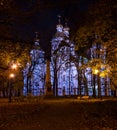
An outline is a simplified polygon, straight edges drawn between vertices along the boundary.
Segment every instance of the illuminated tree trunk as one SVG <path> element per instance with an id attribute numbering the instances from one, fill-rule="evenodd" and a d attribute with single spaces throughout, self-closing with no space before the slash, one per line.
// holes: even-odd
<path id="1" fill-rule="evenodd" d="M 78 74 L 78 95 L 81 96 L 81 90 L 82 92 L 81 87 L 81 73 L 79 69 Z"/>
<path id="2" fill-rule="evenodd" d="M 88 90 L 88 86 L 86 82 L 85 89 L 87 97 L 89 94 Z"/>
<path id="3" fill-rule="evenodd" d="M 87 95 L 89 95 L 88 90 L 87 79 L 85 75 L 85 73 L 83 73 L 84 81 L 85 93 L 85 95 L 89 96 Z"/>
<path id="4" fill-rule="evenodd" d="M 71 78 L 71 64 L 68 66 L 70 66 L 69 69 L 69 95 L 71 95 L 71 80 L 70 82 Z"/>
<path id="5" fill-rule="evenodd" d="M 28 75 L 27 74 L 26 86 L 27 90 L 27 94 L 31 94 L 31 78 L 30 71 Z"/>
<path id="6" fill-rule="evenodd" d="M 57 73 L 56 66 L 54 70 L 54 75 L 53 88 L 53 94 L 56 96 L 58 96 L 58 81 L 57 77 L 58 79 Z"/>
<path id="7" fill-rule="evenodd" d="M 9 98 L 9 103 L 11 103 L 12 99 L 12 83 L 10 82 L 12 82 L 10 78 L 9 79 L 9 96 L 8 94 Z"/>
<path id="8" fill-rule="evenodd" d="M 99 73 L 97 76 L 98 80 L 97 78 L 98 82 L 98 98 L 101 98 L 101 91 L 100 80 Z"/>
<path id="9" fill-rule="evenodd" d="M 32 76 L 36 63 L 32 61 L 32 62 L 29 68 L 27 76 L 27 82 L 26 86 L 27 90 L 27 95 L 28 93 L 31 94 L 32 92 L 32 87 L 31 80 Z"/>
<path id="10" fill-rule="evenodd" d="M 56 77 L 55 88 L 55 92 L 56 90 L 55 95 L 58 96 L 58 77 L 56 72 Z"/>
<path id="11" fill-rule="evenodd" d="M 32 88 L 31 83 L 31 77 L 30 75 L 28 82 L 29 80 L 28 85 L 29 90 L 28 88 L 29 91 L 28 92 L 30 95 L 32 93 L 32 89 L 31 86 Z"/>
<path id="12" fill-rule="evenodd" d="M 96 98 L 96 94 L 95 85 L 95 75 L 93 75 L 93 97 Z"/>
<path id="13" fill-rule="evenodd" d="M 54 63 L 54 67 L 53 74 L 54 72 L 53 77 L 54 75 L 53 80 L 53 93 L 55 97 L 56 95 L 56 84 L 57 80 L 56 82 L 57 77 L 56 64 L 56 60 Z"/>
<path id="14" fill-rule="evenodd" d="M 28 75 L 26 78 L 26 92 L 28 95 L 29 90 L 28 85 Z"/>
<path id="15" fill-rule="evenodd" d="M 105 77 L 104 81 L 105 85 L 105 96 L 108 96 L 108 92 L 106 91 L 108 91 L 107 86 L 107 79 Z"/>

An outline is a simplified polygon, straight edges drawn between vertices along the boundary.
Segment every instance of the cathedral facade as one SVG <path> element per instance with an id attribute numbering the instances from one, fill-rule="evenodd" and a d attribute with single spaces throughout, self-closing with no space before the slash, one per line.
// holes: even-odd
<path id="1" fill-rule="evenodd" d="M 35 39 L 33 48 L 30 52 L 30 55 L 31 61 L 32 62 L 28 63 L 27 64 L 24 70 L 23 69 L 24 81 L 24 89 L 23 91 L 24 95 L 28 95 L 26 94 L 30 93 L 35 96 L 43 95 L 45 90 L 45 75 L 46 71 L 45 56 L 44 57 L 45 52 L 41 49 L 39 42 L 39 39 L 37 34 L 36 33 L 36 37 Z"/>
<path id="2" fill-rule="evenodd" d="M 55 86 L 55 95 L 76 95 L 77 93 L 78 82 L 77 73 L 77 69 L 74 63 L 72 62 L 71 57 L 75 57 L 75 51 L 74 44 L 69 38 L 69 30 L 70 30 L 66 23 L 65 22 L 65 27 L 60 23 L 60 19 L 59 18 L 59 22 L 56 27 L 56 32 L 54 36 L 51 41 L 51 80 L 53 88 L 53 90 Z"/>
<path id="3" fill-rule="evenodd" d="M 59 22 L 56 27 L 56 33 L 52 39 L 51 42 L 51 52 L 50 71 L 50 77 L 52 86 L 53 94 L 56 95 L 60 96 L 65 95 L 76 95 L 77 93 L 78 82 L 77 77 L 77 69 L 75 65 L 71 60 L 71 56 L 75 56 L 74 44 L 73 42 L 69 40 L 69 27 L 67 27 L 67 23 L 64 28 L 63 26 L 60 22 L 60 18 L 59 21 Z M 46 90 L 45 86 L 46 82 L 45 80 L 46 74 L 46 62 L 44 58 L 44 51 L 40 48 L 38 36 L 37 35 L 34 43 L 34 47 L 31 51 L 30 53 L 31 61 L 30 63 L 27 63 L 27 65 L 23 72 L 24 72 L 24 95 L 28 94 L 26 93 L 31 93 L 34 95 L 44 95 Z"/>
<path id="4" fill-rule="evenodd" d="M 23 72 L 24 76 L 24 95 L 26 95 L 30 93 L 35 96 L 43 95 L 46 94 L 46 89 L 47 91 L 46 84 L 47 86 L 46 80 L 47 78 L 51 88 L 48 89 L 53 91 L 52 92 L 55 97 L 56 96 L 63 96 L 68 95 L 66 96 L 79 95 L 87 95 L 94 96 L 102 95 L 100 96 L 107 95 L 105 96 L 111 95 L 110 83 L 110 79 L 108 75 L 109 73 L 109 67 L 106 63 L 106 48 L 101 44 L 100 44 L 95 40 L 91 47 L 90 48 L 90 60 L 87 59 L 81 56 L 77 56 L 75 52 L 75 47 L 74 42 L 70 40 L 69 35 L 69 31 L 70 29 L 65 22 L 65 26 L 62 25 L 59 17 L 58 23 L 56 26 L 56 32 L 51 41 L 51 57 L 49 62 L 46 61 L 44 56 L 44 52 L 40 47 L 38 35 L 36 33 L 36 37 L 33 48 L 30 52 L 31 62 L 26 64 L 27 65 Z M 45 70 L 47 69 L 47 63 L 49 63 L 49 71 Z M 76 58 L 76 61 L 72 60 Z"/>

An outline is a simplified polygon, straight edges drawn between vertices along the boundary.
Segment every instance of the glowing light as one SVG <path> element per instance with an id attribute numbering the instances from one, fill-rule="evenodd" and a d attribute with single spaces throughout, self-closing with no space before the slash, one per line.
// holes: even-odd
<path id="1" fill-rule="evenodd" d="M 100 77 L 105 78 L 106 74 L 105 72 L 101 72 L 100 75 Z"/>
<path id="2" fill-rule="evenodd" d="M 99 70 L 97 69 L 93 69 L 93 74 L 98 74 L 99 72 Z"/>
<path id="3" fill-rule="evenodd" d="M 12 72 L 9 76 L 10 78 L 14 78 L 15 76 Z"/>
<path id="4" fill-rule="evenodd" d="M 16 69 L 17 67 L 16 63 L 15 65 L 14 63 L 11 67 L 12 69 Z"/>
<path id="5" fill-rule="evenodd" d="M 105 67 L 105 65 L 103 64 L 101 64 L 101 69 L 104 69 Z"/>

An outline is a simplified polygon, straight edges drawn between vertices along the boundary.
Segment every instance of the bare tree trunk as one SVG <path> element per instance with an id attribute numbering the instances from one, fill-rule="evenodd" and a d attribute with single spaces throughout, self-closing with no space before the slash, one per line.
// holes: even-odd
<path id="1" fill-rule="evenodd" d="M 85 92 L 85 95 L 88 96 L 89 95 L 88 90 L 87 79 L 85 75 L 85 73 L 83 73 L 84 79 Z"/>
<path id="2" fill-rule="evenodd" d="M 99 73 L 97 76 L 98 80 L 97 78 L 98 82 L 98 98 L 101 98 L 102 94 L 101 96 L 101 91 L 100 80 Z"/>
<path id="3" fill-rule="evenodd" d="M 96 94 L 95 85 L 95 75 L 93 75 L 93 97 L 96 98 Z"/>
<path id="4" fill-rule="evenodd" d="M 104 81 L 105 85 L 104 84 L 105 88 L 105 96 L 108 96 L 108 94 L 107 90 L 108 92 L 107 87 L 107 79 L 105 77 Z"/>
<path id="5" fill-rule="evenodd" d="M 81 81 L 80 74 L 80 70 L 78 73 L 78 95 L 81 96 Z"/>
<path id="6" fill-rule="evenodd" d="M 55 86 L 56 90 L 56 96 L 58 96 L 58 78 L 56 73 L 56 86 L 55 84 L 56 88 Z"/>

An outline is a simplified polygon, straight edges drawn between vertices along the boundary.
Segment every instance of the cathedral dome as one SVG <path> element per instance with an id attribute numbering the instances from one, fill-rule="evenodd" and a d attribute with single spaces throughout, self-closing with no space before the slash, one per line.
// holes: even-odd
<path id="1" fill-rule="evenodd" d="M 56 26 L 57 32 L 62 32 L 63 30 L 63 25 L 59 24 Z"/>
<path id="2" fill-rule="evenodd" d="M 67 36 L 65 37 L 69 37 L 69 30 L 71 30 L 67 27 L 66 26 L 63 30 L 65 35 Z"/>

